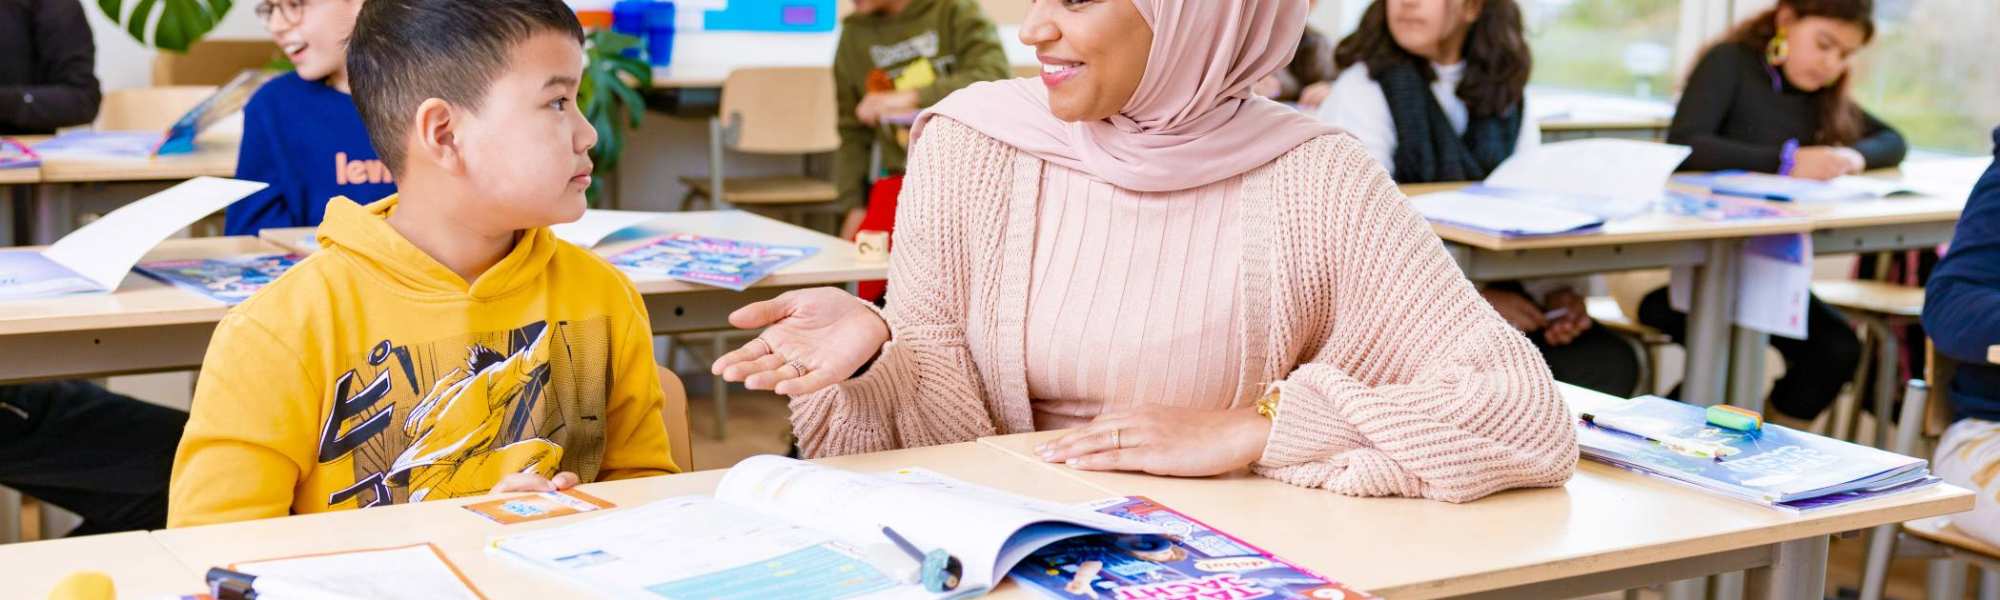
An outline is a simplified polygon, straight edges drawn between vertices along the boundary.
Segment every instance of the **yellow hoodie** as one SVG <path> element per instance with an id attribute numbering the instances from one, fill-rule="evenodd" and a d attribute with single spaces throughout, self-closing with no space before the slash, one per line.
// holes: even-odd
<path id="1" fill-rule="evenodd" d="M 330 202 L 319 236 L 321 250 L 222 319 L 206 355 L 188 424 L 175 460 L 170 491 L 169 526 L 177 527 L 483 494 L 509 473 L 574 471 L 585 481 L 630 478 L 675 472 L 660 411 L 662 400 L 645 306 L 627 278 L 587 250 L 559 241 L 544 227 L 525 232 L 509 254 L 470 285 L 402 237 L 385 220 L 399 200 L 393 196 L 363 208 L 342 197 Z"/>

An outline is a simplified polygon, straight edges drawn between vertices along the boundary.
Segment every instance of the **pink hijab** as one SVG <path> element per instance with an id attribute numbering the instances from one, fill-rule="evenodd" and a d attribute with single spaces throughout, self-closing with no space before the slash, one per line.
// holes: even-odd
<path id="1" fill-rule="evenodd" d="M 1121 113 L 1105 120 L 1079 123 L 1061 122 L 1050 113 L 1047 87 L 1037 78 L 979 83 L 947 98 L 919 117 L 912 139 L 932 116 L 944 115 L 1043 160 L 1084 172 L 1124 189 L 1143 192 L 1166 192 L 1197 188 L 1246 173 L 1273 160 L 1310 139 L 1339 131 L 1307 114 L 1251 93 L 1253 85 L 1289 63 L 1301 38 L 1309 8 L 1307 0 L 1131 0 L 1155 32 L 1151 52 L 1140 86 Z"/>

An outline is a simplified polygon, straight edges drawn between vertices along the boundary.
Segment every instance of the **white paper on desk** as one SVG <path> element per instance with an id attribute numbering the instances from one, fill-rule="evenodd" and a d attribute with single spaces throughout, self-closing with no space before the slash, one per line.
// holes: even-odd
<path id="1" fill-rule="evenodd" d="M 1508 236 L 1550 235 L 1574 231 L 1602 224 L 1603 220 L 1592 214 L 1522 200 L 1509 194 L 1479 193 L 1468 191 L 1447 191 L 1416 196 L 1410 199 L 1413 207 L 1428 220 Z"/>
<path id="2" fill-rule="evenodd" d="M 628 228 L 662 217 L 662 213 L 636 211 L 601 210 L 588 210 L 578 221 L 551 226 L 551 231 L 559 238 L 587 249 L 594 247 L 608 237 Z"/>
<path id="3" fill-rule="evenodd" d="M 176 232 L 268 186 L 264 183 L 209 177 L 198 177 L 122 207 L 71 233 L 42 252 L 45 257 L 95 283 L 104 291 L 115 291 L 122 280 L 147 253 Z"/>
<path id="4" fill-rule="evenodd" d="M 1607 219 L 1617 219 L 1645 212 L 1664 194 L 1669 178 L 1691 152 L 1689 147 L 1621 139 L 1587 139 L 1548 144 L 1516 153 L 1496 168 L 1483 183 L 1488 187 L 1538 193 L 1568 209 L 1588 212 Z"/>
<path id="5" fill-rule="evenodd" d="M 471 587 L 452 566 L 445 562 L 430 544 L 412 546 L 240 563 L 234 566 L 236 571 L 259 576 L 274 576 L 321 591 L 345 596 L 378 600 L 425 600 L 438 599 L 483 600 L 483 596 Z"/>
<path id="6" fill-rule="evenodd" d="M 1853 191 L 1874 198 L 1885 198 L 1897 195 L 1908 195 L 1920 193 L 1917 189 L 1898 180 L 1863 176 L 1842 176 L 1828 182 L 1837 188 Z"/>

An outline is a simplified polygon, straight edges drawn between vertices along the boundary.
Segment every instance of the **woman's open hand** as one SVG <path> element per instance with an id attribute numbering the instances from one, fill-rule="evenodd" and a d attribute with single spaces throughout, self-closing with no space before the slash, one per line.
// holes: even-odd
<path id="1" fill-rule="evenodd" d="M 718 359 L 711 372 L 755 390 L 771 390 L 784 395 L 806 395 L 850 379 L 890 338 L 888 327 L 878 314 L 857 297 L 837 288 L 817 288 L 788 292 L 772 300 L 751 304 L 731 314 L 730 324 L 742 329 L 765 329 L 759 337 Z"/>

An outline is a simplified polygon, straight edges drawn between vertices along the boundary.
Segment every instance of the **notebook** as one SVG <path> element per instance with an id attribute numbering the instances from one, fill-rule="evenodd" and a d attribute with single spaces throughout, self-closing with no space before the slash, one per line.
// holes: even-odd
<path id="1" fill-rule="evenodd" d="M 835 600 L 854 598 L 931 598 L 979 593 L 993 588 L 1003 576 L 1032 553 L 1058 541 L 1091 534 L 1166 535 L 1159 526 L 1003 492 L 913 468 L 882 474 L 860 474 L 775 456 L 745 459 L 726 473 L 713 496 L 679 497 L 614 511 L 569 525 L 494 538 L 487 549 L 609 596 L 629 598 L 785 598 Z M 919 565 L 884 536 L 883 527 L 891 528 L 920 549 L 943 549 L 962 564 L 961 587 L 945 594 L 930 594 L 914 581 Z"/>
<path id="2" fill-rule="evenodd" d="M 271 74 L 259 70 L 245 70 L 184 114 L 166 131 L 76 131 L 61 134 L 36 146 L 35 150 L 44 156 L 73 158 L 145 159 L 150 157 L 192 153 L 198 136 L 225 118 L 240 111 Z"/>
<path id="3" fill-rule="evenodd" d="M 1159 526 L 1171 532 L 1168 537 L 1099 535 L 1067 539 L 1037 551 L 1011 571 L 1010 576 L 1022 585 L 1052 599 L 1071 600 L 1087 599 L 1118 600 L 1136 599 L 1195 600 L 1214 598 L 1334 598 L 1359 600 L 1376 597 L 1314 573 L 1145 497 L 1122 497 L 1096 502 L 1088 506 L 1105 514 Z"/>
<path id="4" fill-rule="evenodd" d="M 265 187 L 264 183 L 201 176 L 120 208 L 75 231 L 40 252 L 13 251 L 0 253 L 0 300 L 38 298 L 77 293 L 114 291 L 144 255 L 171 235 Z"/>
<path id="5" fill-rule="evenodd" d="M 1591 415 L 1596 424 L 1579 419 L 1576 429 L 1584 458 L 1794 513 L 1813 511 L 1935 484 L 1940 480 L 1930 476 L 1927 461 L 1766 423 L 1760 432 L 1743 432 L 1706 425 L 1705 408 L 1654 396 L 1626 400 L 1613 398 L 1572 400 L 1571 409 L 1580 416 Z M 1718 459 L 1689 448 L 1727 448 L 1728 455 Z"/>
<path id="6" fill-rule="evenodd" d="M 261 577 L 281 578 L 299 587 L 322 593 L 324 598 L 367 598 L 375 600 L 480 600 L 487 598 L 431 543 L 410 546 L 342 552 L 244 562 L 230 565 L 231 570 Z"/>
<path id="7" fill-rule="evenodd" d="M 232 306 L 243 302 L 297 264 L 304 257 L 293 254 L 273 254 L 268 255 L 207 259 L 154 261 L 139 264 L 135 269 L 144 275 Z"/>
<path id="8" fill-rule="evenodd" d="M 1422 195 L 1411 198 L 1419 212 L 1432 221 L 1509 237 L 1571 234 L 1590 230 L 1608 221 L 1649 212 L 1665 194 L 1665 186 L 1672 172 L 1691 152 L 1687 147 L 1629 140 L 1591 139 L 1554 143 L 1519 152 L 1502 163 L 1480 184 L 1456 191 Z"/>
<path id="9" fill-rule="evenodd" d="M 649 243 L 608 258 L 613 265 L 629 273 L 659 276 L 738 291 L 743 291 L 776 271 L 817 254 L 818 248 L 810 247 L 773 245 L 680 233 L 663 236 Z"/>
<path id="10" fill-rule="evenodd" d="M 1722 171 L 1710 174 L 1677 176 L 1673 180 L 1677 183 L 1707 189 L 1716 194 L 1789 202 L 1829 202 L 1886 198 L 1891 196 L 1918 194 L 1916 189 L 1891 180 L 1863 177 L 1846 176 L 1824 181 L 1742 171 Z"/>

